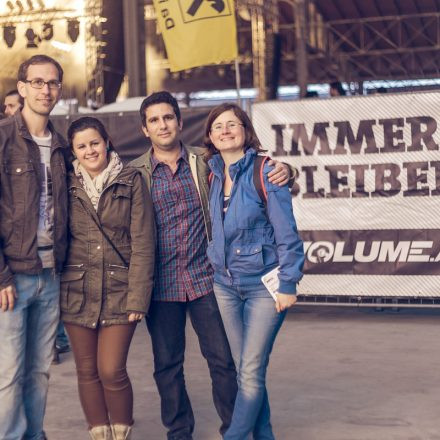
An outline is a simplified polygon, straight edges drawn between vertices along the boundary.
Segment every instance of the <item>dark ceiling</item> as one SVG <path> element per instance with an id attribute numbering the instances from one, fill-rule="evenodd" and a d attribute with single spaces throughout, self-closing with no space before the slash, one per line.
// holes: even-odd
<path id="1" fill-rule="evenodd" d="M 312 75 L 318 79 L 324 70 L 324 75 L 334 74 L 353 80 L 427 78 L 438 77 L 440 72 L 440 0 L 315 0 L 316 9 L 322 14 L 325 25 L 327 41 L 325 50 L 312 55 Z M 327 67 L 325 61 L 328 56 L 339 64 L 339 75 L 334 66 Z"/>

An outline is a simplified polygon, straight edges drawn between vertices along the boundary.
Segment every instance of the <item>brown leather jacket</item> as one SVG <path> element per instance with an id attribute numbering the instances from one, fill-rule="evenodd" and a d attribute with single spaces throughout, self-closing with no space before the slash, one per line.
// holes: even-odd
<path id="1" fill-rule="evenodd" d="M 38 274 L 42 269 L 42 264 L 38 255 L 37 244 L 37 233 L 39 220 L 41 179 L 40 162 L 40 150 L 32 138 L 19 111 L 13 117 L 0 121 L 0 289 L 13 283 L 13 273 Z M 66 143 L 49 122 L 49 128 L 52 133 L 51 157 L 50 161 L 53 189 L 54 217 L 54 249 L 55 269 L 60 273 L 64 261 L 67 244 L 66 230 L 67 224 L 67 196 L 65 155 L 68 151 Z"/>
<path id="2" fill-rule="evenodd" d="M 118 176 L 103 191 L 96 211 L 78 179 L 72 172 L 68 172 L 69 202 L 69 247 L 65 266 L 61 278 L 61 307 L 62 319 L 66 322 L 93 328 L 99 325 L 123 324 L 128 323 L 128 312 L 147 313 L 150 303 L 154 271 L 155 235 L 154 214 L 151 197 L 140 173 L 133 168 L 124 168 Z M 126 265 L 101 232 L 96 223 L 100 224 L 102 228 L 126 261 Z"/>

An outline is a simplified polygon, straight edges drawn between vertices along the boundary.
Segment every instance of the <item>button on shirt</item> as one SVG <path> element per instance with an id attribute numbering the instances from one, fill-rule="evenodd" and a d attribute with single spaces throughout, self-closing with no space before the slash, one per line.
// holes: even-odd
<path id="1" fill-rule="evenodd" d="M 155 268 L 155 283 L 153 293 L 153 300 L 168 301 L 191 301 L 212 292 L 213 272 L 206 254 L 207 240 L 201 203 L 197 189 L 191 173 L 186 150 L 182 148 L 176 172 L 173 174 L 169 166 L 155 159 L 154 154 L 151 156 L 152 174 L 151 193 L 154 207 L 157 232 L 157 242 Z"/>

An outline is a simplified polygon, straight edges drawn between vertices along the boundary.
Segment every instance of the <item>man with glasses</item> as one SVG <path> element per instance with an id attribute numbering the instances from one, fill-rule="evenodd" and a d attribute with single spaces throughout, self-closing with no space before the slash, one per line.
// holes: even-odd
<path id="1" fill-rule="evenodd" d="M 17 88 L 24 101 L 23 109 L 15 113 L 13 117 L 0 121 L 0 369 L 0 438 L 11 440 L 31 439 L 44 440 L 43 423 L 48 386 L 49 369 L 59 315 L 59 272 L 61 271 L 67 245 L 67 200 L 66 171 L 64 157 L 68 150 L 64 141 L 49 122 L 49 115 L 61 95 L 62 69 L 58 62 L 46 55 L 35 55 L 19 66 Z"/>

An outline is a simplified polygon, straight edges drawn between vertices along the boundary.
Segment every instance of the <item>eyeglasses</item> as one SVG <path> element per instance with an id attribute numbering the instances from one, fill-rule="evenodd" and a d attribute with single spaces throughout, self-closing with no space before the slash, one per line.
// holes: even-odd
<path id="1" fill-rule="evenodd" d="M 56 80 L 50 80 L 46 82 L 42 79 L 39 78 L 30 80 L 25 80 L 22 82 L 29 83 L 33 88 L 38 89 L 43 89 L 46 84 L 48 85 L 49 89 L 60 89 L 62 84 L 60 81 Z"/>
<path id="2" fill-rule="evenodd" d="M 222 132 L 224 125 L 228 131 L 232 131 L 237 129 L 240 126 L 244 126 L 244 124 L 232 121 L 228 121 L 226 124 L 219 123 L 212 126 L 211 128 L 211 132 Z"/>

